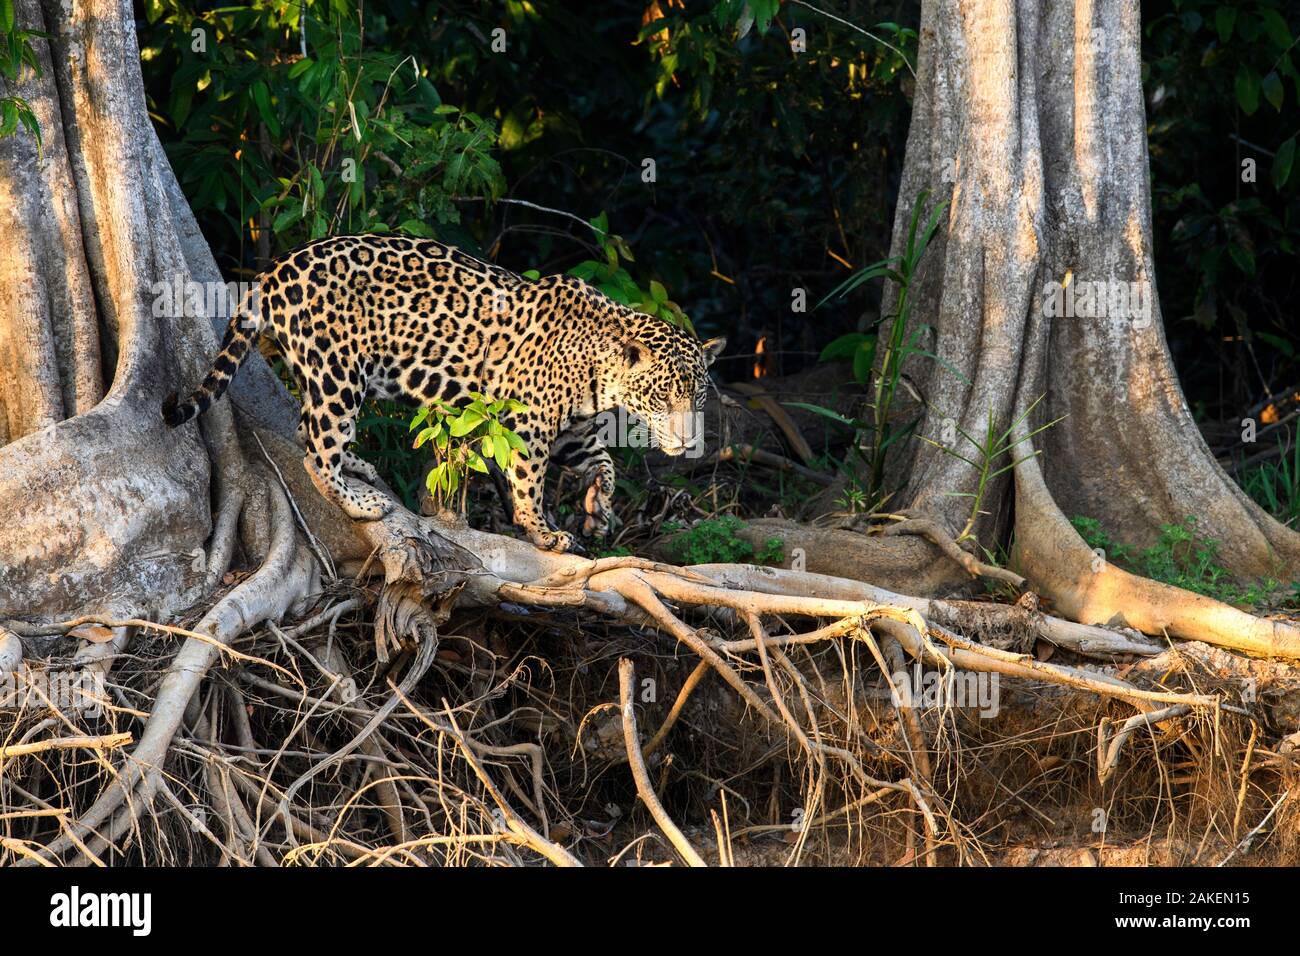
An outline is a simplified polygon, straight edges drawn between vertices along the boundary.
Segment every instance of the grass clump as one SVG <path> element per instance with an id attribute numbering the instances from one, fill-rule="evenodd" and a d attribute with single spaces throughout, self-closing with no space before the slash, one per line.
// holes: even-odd
<path id="1" fill-rule="evenodd" d="M 730 514 L 704 520 L 672 541 L 670 550 L 675 560 L 682 564 L 735 563 L 779 564 L 784 561 L 783 541 L 776 537 L 768 538 L 757 551 L 751 543 L 737 534 L 746 525 L 736 516 Z"/>
<path id="2" fill-rule="evenodd" d="M 1160 537 L 1154 545 L 1138 552 L 1130 546 L 1113 539 L 1096 518 L 1074 516 L 1070 521 L 1089 547 L 1101 550 L 1106 560 L 1129 572 L 1228 603 L 1253 605 L 1263 601 L 1279 589 L 1280 581 L 1267 578 L 1242 586 L 1218 560 L 1218 540 L 1196 534 L 1196 517 L 1189 515 L 1180 523 L 1162 525 Z"/>

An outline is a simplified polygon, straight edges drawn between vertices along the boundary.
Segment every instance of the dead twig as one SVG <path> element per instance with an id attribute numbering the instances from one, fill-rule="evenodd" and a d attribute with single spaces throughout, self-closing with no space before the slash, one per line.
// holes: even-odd
<path id="1" fill-rule="evenodd" d="M 706 863 L 672 820 L 656 795 L 646 767 L 640 744 L 632 698 L 634 666 L 630 659 L 624 658 L 619 661 L 620 700 L 625 742 L 629 763 L 639 795 L 650 811 L 656 822 L 685 861 L 692 867 L 707 867 Z"/>

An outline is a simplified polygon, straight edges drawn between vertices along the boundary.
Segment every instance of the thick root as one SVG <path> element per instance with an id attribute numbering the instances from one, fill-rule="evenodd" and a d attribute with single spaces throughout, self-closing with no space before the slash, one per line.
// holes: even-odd
<path id="1" fill-rule="evenodd" d="M 1066 616 L 1081 623 L 1134 628 L 1146 634 L 1200 641 L 1264 657 L 1300 660 L 1300 628 L 1288 622 L 1260 618 L 1215 600 L 1125 572 L 1092 553 L 1051 497 L 1031 447 L 1021 447 L 1015 471 L 1016 500 L 1015 559 L 1031 582 Z"/>

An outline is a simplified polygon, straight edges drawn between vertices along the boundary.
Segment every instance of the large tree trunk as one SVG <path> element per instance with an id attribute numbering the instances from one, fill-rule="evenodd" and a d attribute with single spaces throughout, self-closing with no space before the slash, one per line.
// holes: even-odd
<path id="1" fill-rule="evenodd" d="M 203 550 L 215 513 L 245 497 L 249 485 L 229 406 L 195 429 L 169 433 L 156 411 L 167 392 L 200 376 L 215 339 L 208 317 L 155 308 L 159 286 L 220 277 L 205 246 L 197 263 L 180 192 L 146 113 L 131 4 L 110 1 L 69 5 L 19 0 L 18 25 L 51 34 L 36 45 L 44 69 L 12 91 L 32 104 L 44 137 L 43 150 L 24 134 L 0 139 L 0 188 L 6 252 L 0 263 L 0 514 L 0 617 L 57 618 L 89 611 L 125 616 L 172 613 L 210 590 L 212 569 Z"/>
<path id="2" fill-rule="evenodd" d="M 1108 567 L 1099 571 L 1065 518 L 1078 515 L 1096 518 L 1120 541 L 1148 547 L 1164 525 L 1196 516 L 1198 533 L 1220 542 L 1220 557 L 1234 574 L 1286 578 L 1300 570 L 1300 537 L 1264 514 L 1217 465 L 1194 424 L 1170 360 L 1155 290 L 1138 4 L 1132 1 L 934 0 L 923 5 L 917 91 L 895 221 L 893 254 L 902 253 L 917 198 L 928 190 L 927 209 L 944 199 L 951 203 L 911 289 L 913 322 L 933 326 L 932 348 L 942 362 L 914 355 L 906 366 L 927 404 L 918 433 L 970 459 L 975 449 L 954 431 L 983 436 L 990 417 L 1002 431 L 1040 399 L 1027 425 L 1055 424 L 1013 451 L 1018 459 L 1036 445 L 1042 456 L 1017 467 L 1017 483 L 1032 487 L 1040 468 L 1047 484 L 1042 494 L 1019 494 L 1013 532 L 1024 572 L 1047 594 L 1094 617 L 1133 613 L 1125 604 L 1150 599 L 1154 592 L 1130 579 L 1120 588 Z M 892 505 L 936 519 L 954 534 L 969 518 L 976 484 L 976 470 L 934 444 L 914 439 L 889 470 L 904 488 Z M 1102 316 L 1052 316 L 1049 283 L 1138 283 L 1150 311 L 1135 310 L 1131 302 Z M 985 495 L 978 533 L 986 547 L 1007 537 L 1011 478 L 1008 473 Z M 888 288 L 882 315 L 896 308 L 898 289 Z"/>

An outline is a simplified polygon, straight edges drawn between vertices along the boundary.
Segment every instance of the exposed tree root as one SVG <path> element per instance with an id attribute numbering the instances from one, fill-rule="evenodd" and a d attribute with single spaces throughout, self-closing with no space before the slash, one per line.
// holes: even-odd
<path id="1" fill-rule="evenodd" d="M 639 795 L 660 827 L 687 864 L 693 867 L 703 867 L 707 865 L 667 813 L 654 791 L 641 747 L 633 703 L 634 666 L 632 661 L 625 658 L 619 662 L 619 699 L 628 759 Z"/>
<path id="2" fill-rule="evenodd" d="M 1066 616 L 1081 623 L 1131 627 L 1148 634 L 1202 641 L 1264 657 L 1300 660 L 1300 627 L 1285 621 L 1263 619 L 1210 598 L 1130 574 L 1092 553 L 1057 505 L 1043 481 L 1041 469 L 1029 445 L 1015 469 L 1016 509 L 1015 557 L 1028 578 Z M 1021 437 L 1026 446 L 1030 439 Z"/>
<path id="3" fill-rule="evenodd" d="M 252 864 L 337 860 L 364 864 L 482 859 L 518 863 L 537 857 L 562 866 L 576 863 L 575 820 L 546 778 L 560 771 L 535 744 L 486 739 L 503 718 L 489 716 L 500 677 L 478 664 L 464 673 L 468 695 L 457 703 L 421 704 L 415 691 L 450 636 L 441 632 L 452 615 L 532 606 L 546 619 L 600 620 L 661 632 L 696 659 L 647 744 L 640 746 L 629 660 L 620 669 L 618 700 L 617 754 L 590 748 L 585 719 L 575 722 L 574 756 L 630 768 L 635 790 L 683 858 L 702 863 L 707 856 L 673 819 L 661 789 L 675 757 L 660 758 L 713 673 L 740 708 L 725 734 L 758 717 L 760 733 L 748 739 L 771 755 L 788 748 L 806 799 L 792 852 L 796 860 L 809 844 L 805 824 L 834 829 L 896 794 L 915 815 L 924 845 L 904 854 L 912 862 L 980 858 L 949 794 L 937 788 L 935 767 L 946 720 L 927 727 L 934 708 L 916 706 L 894 687 L 905 655 L 951 679 L 956 670 L 981 672 L 1123 702 L 1134 708 L 1113 738 L 1101 727 L 1094 774 L 1101 785 L 1113 780 L 1134 730 L 1173 722 L 1246 712 L 1219 693 L 1146 688 L 1099 669 L 1041 661 L 1028 651 L 1036 640 L 1105 660 L 1149 656 L 1158 648 L 1125 632 L 1053 618 L 1031 607 L 909 597 L 843 578 L 745 565 L 674 566 L 638 558 L 591 559 L 539 551 L 526 542 L 397 511 L 356 529 L 373 547 L 371 558 L 352 569 L 363 581 L 380 573 L 372 655 L 379 666 L 404 669 L 363 691 L 335 633 L 339 619 L 361 607 L 355 591 L 289 629 L 273 623 L 316 590 L 316 561 L 297 532 L 288 496 L 271 485 L 272 544 L 261 568 L 230 591 L 195 626 L 141 629 L 186 636 L 158 686 L 136 748 L 108 777 L 103 794 L 51 839 L 5 846 L 21 863 L 103 860 L 142 840 L 157 794 L 203 845 L 230 862 Z M 899 744 L 884 750 L 853 727 L 862 685 L 850 665 L 861 647 L 893 693 Z M 240 685 L 209 671 L 230 643 L 255 632 L 262 651 L 230 648 Z M 171 765 L 200 760 L 198 804 L 176 792 Z M 344 821 L 371 811 L 391 846 Z M 542 720 L 557 707 L 541 695 L 509 719 L 533 709 Z M 327 781 L 347 794 L 342 804 L 317 797 Z M 249 713 L 284 714 L 256 731 Z M 726 638 L 713 629 L 739 625 L 748 636 Z M 513 768 L 521 757 L 530 767 L 520 787 Z M 822 668 L 834 660 L 843 676 L 829 682 Z M 735 848 L 714 846 L 717 859 L 730 859 Z M 26 739 L 12 755 L 32 755 Z M 509 676 L 500 686 L 528 687 Z M 280 744 L 258 742 L 274 732 Z"/>
<path id="4" fill-rule="evenodd" d="M 112 786 L 66 832 L 42 851 L 46 857 L 53 860 L 76 848 L 78 842 L 91 837 L 90 849 L 105 847 L 133 824 L 135 814 L 150 803 L 160 781 L 169 748 L 191 699 L 223 646 L 259 622 L 278 617 L 302 603 L 315 589 L 316 564 L 299 549 L 286 498 L 275 489 L 270 489 L 276 521 L 271 550 L 260 569 L 236 587 L 205 615 L 194 630 L 210 639 L 188 638 L 174 659 L 159 688 L 139 742 L 119 772 Z"/>
<path id="5" fill-rule="evenodd" d="M 899 523 L 887 526 L 883 532 L 883 536 L 917 535 L 931 542 L 946 556 L 961 566 L 973 577 L 981 577 L 1008 583 L 1018 588 L 1025 586 L 1024 578 L 1012 571 L 987 564 L 961 548 L 936 522 L 923 518 L 907 518 Z"/>

